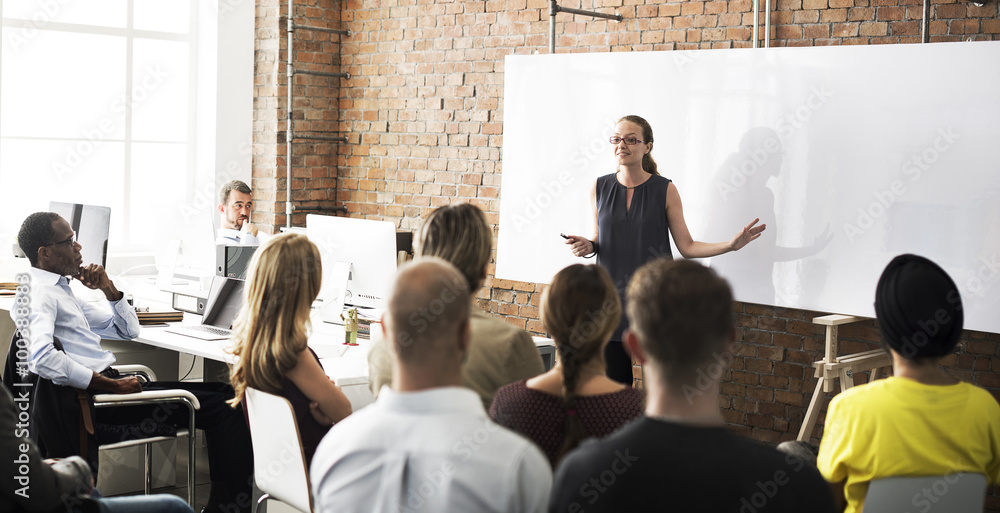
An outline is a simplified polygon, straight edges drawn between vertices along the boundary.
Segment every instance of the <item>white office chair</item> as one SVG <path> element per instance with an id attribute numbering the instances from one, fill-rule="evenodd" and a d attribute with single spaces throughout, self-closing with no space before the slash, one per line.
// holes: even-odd
<path id="1" fill-rule="evenodd" d="M 928 513 L 981 513 L 984 507 L 987 479 L 983 474 L 965 473 L 958 473 L 950 475 L 919 477 L 894 477 L 881 479 L 870 482 L 864 505 L 864 513 L 905 513 L 915 511 L 922 511 Z"/>
<path id="2" fill-rule="evenodd" d="M 313 507 L 309 477 L 297 424 L 292 406 L 285 398 L 248 387 L 245 392 L 245 405 L 248 414 L 254 458 L 254 479 L 259 489 L 264 493 L 255 504 L 254 513 L 258 511 L 264 501 L 274 499 L 287 504 L 304 513 L 312 513 Z"/>
<path id="3" fill-rule="evenodd" d="M 188 503 L 194 507 L 195 501 L 195 454 L 196 450 L 195 435 L 195 411 L 201 408 L 199 401 L 190 391 L 178 389 L 155 390 L 129 394 L 98 394 L 93 396 L 95 408 L 168 403 L 178 403 L 187 407 L 189 412 L 189 424 L 187 429 L 178 429 L 175 436 L 153 436 L 100 445 L 98 450 L 109 450 L 140 445 L 144 445 L 144 493 L 149 496 L 152 486 L 152 443 L 185 437 L 189 438 L 188 449 L 187 476 L 188 490 L 187 497 Z M 122 365 L 114 367 L 122 374 L 143 376 L 148 382 L 157 380 L 151 368 L 140 365 Z"/>

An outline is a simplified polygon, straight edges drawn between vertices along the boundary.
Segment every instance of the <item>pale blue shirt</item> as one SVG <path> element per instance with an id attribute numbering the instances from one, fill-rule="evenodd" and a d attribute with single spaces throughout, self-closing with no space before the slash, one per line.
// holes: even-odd
<path id="1" fill-rule="evenodd" d="M 135 311 L 124 298 L 110 303 L 111 308 L 107 308 L 102 302 L 94 303 L 80 300 L 72 292 L 66 277 L 33 267 L 28 270 L 30 280 L 25 289 L 20 287 L 15 298 L 15 307 L 11 309 L 11 316 L 17 324 L 19 318 L 27 318 L 28 370 L 59 385 L 66 385 L 85 390 L 89 385 L 94 372 L 101 372 L 115 362 L 115 356 L 101 347 L 101 337 L 115 339 L 133 339 L 139 335 L 140 326 Z M 54 349 L 53 336 L 62 343 L 65 353 Z"/>
<path id="2" fill-rule="evenodd" d="M 317 449 L 310 469 L 316 512 L 380 512 L 421 511 L 430 513 L 451 512 L 546 512 L 552 484 L 552 471 L 545 456 L 528 440 L 492 422 L 488 417 L 477 394 L 465 388 L 449 387 L 402 394 L 384 386 L 374 404 L 354 413 L 332 427 Z"/>
<path id="3" fill-rule="evenodd" d="M 253 234 L 239 230 L 221 228 L 217 230 L 216 245 L 244 246 L 251 245 L 259 245 L 267 241 L 263 233 L 258 232 L 258 236 L 254 236 Z"/>

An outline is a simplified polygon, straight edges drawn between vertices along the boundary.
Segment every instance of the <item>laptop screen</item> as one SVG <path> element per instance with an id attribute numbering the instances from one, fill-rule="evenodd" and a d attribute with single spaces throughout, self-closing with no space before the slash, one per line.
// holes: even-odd
<path id="1" fill-rule="evenodd" d="M 243 292 L 244 280 L 232 278 L 216 276 L 213 280 L 205 311 L 202 320 L 202 324 L 215 326 L 220 328 L 231 329 L 236 316 L 244 303 Z"/>

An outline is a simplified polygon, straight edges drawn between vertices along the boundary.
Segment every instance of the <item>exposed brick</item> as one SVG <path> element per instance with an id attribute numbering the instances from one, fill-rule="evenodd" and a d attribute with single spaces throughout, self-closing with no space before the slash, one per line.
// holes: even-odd
<path id="1" fill-rule="evenodd" d="M 775 391 L 775 402 L 786 404 L 792 406 L 802 406 L 804 402 L 802 394 L 795 393 L 778 390 Z"/>
<path id="2" fill-rule="evenodd" d="M 774 391 L 766 388 L 752 387 L 748 387 L 747 392 L 748 398 L 753 399 L 758 401 L 762 401 L 762 405 L 765 403 L 771 403 L 774 399 Z"/>
<path id="3" fill-rule="evenodd" d="M 773 370 L 773 362 L 767 360 L 755 359 L 747 359 L 745 362 L 746 366 L 746 370 L 752 372 L 760 374 L 770 374 Z"/>
<path id="4" fill-rule="evenodd" d="M 295 143 L 291 186 L 296 200 L 314 206 L 346 206 L 351 217 L 392 220 L 402 230 L 414 231 L 433 207 L 457 201 L 472 201 L 483 208 L 494 229 L 499 221 L 503 119 L 503 68 L 506 54 L 547 53 L 547 2 L 540 0 L 488 0 L 484 2 L 425 2 L 417 6 L 370 2 L 326 2 L 319 8 L 302 8 L 298 14 L 327 26 L 348 27 L 354 34 L 348 38 L 316 34 L 296 45 L 298 65 L 310 69 L 342 69 L 353 74 L 351 80 L 333 81 L 323 77 L 296 77 L 295 130 L 338 130 L 350 135 L 348 145 Z M 816 384 L 812 363 L 824 353 L 824 328 L 810 321 L 823 313 L 784 307 L 732 302 L 738 337 L 737 355 L 722 378 L 718 403 L 732 432 L 770 443 L 794 438 Z M 592 4 L 594 9 L 625 14 L 624 24 L 560 14 L 557 26 L 559 52 L 602 52 L 745 47 L 751 46 L 752 0 L 669 1 L 663 0 L 608 0 Z M 919 41 L 921 0 L 775 0 L 771 21 L 774 46 L 910 43 Z M 283 28 L 274 0 L 261 0 L 256 17 L 254 133 L 252 178 L 258 210 L 254 215 L 271 229 L 284 223 L 284 101 Z M 980 7 L 960 0 L 933 0 L 931 31 L 935 41 L 975 39 L 1000 40 L 1000 21 L 996 1 Z M 493 278 L 493 266 L 475 302 L 510 324 L 540 334 L 540 285 Z M 968 379 L 1000 398 L 1000 335 L 966 331 L 957 355 L 942 362 L 960 379 Z M 878 347 L 879 333 L 873 320 L 840 327 L 841 355 Z M 991 494 L 986 503 L 1000 510 L 1000 498 Z M 637 385 L 641 385 L 642 368 L 632 367 Z M 302 226 L 305 216 L 297 212 L 291 221 Z M 817 442 L 823 431 L 818 428 L 811 435 Z M 868 380 L 860 372 L 855 382 Z"/>
<path id="5" fill-rule="evenodd" d="M 860 35 L 865 36 L 882 36 L 888 34 L 888 24 L 884 22 L 879 22 L 867 21 L 861 23 L 860 30 Z"/>
<path id="6" fill-rule="evenodd" d="M 790 349 L 801 349 L 803 346 L 803 337 L 784 333 L 773 333 L 772 340 L 775 347 L 782 347 Z"/>
<path id="7" fill-rule="evenodd" d="M 743 329 L 743 342 L 750 344 L 771 344 L 771 332 L 767 331 L 752 329 Z"/>
<path id="8" fill-rule="evenodd" d="M 784 358 L 784 349 L 780 347 L 763 346 L 757 348 L 757 356 L 764 359 L 776 361 L 782 361 Z"/>

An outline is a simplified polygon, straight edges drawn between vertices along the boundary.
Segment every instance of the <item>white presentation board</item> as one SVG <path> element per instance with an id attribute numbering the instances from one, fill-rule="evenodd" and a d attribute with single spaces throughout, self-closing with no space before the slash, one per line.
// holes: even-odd
<path id="1" fill-rule="evenodd" d="M 695 240 L 725 241 L 756 216 L 768 226 L 762 237 L 741 251 L 705 260 L 732 283 L 738 301 L 872 317 L 875 286 L 883 268 L 894 255 L 913 252 L 935 260 L 953 276 L 965 300 L 966 329 L 1000 333 L 1000 103 L 994 91 L 1000 82 L 1000 42 L 510 56 L 506 57 L 500 218 L 496 278 L 545 283 L 564 265 L 590 261 L 573 257 L 559 233 L 592 236 L 595 220 L 589 199 L 597 177 L 615 172 L 614 148 L 607 140 L 618 117 L 638 113 L 651 123 L 655 138 L 652 154 L 662 175 L 673 180 L 682 196 L 687 223 Z"/>

